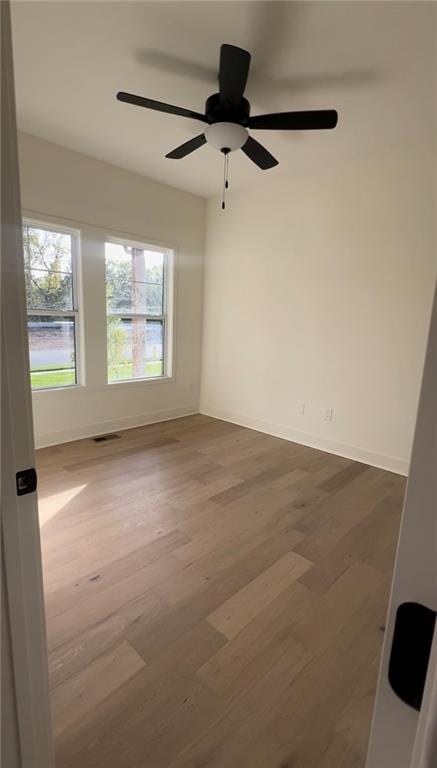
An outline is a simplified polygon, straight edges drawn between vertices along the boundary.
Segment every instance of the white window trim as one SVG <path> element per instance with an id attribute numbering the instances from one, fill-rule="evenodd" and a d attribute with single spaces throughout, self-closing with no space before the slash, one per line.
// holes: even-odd
<path id="1" fill-rule="evenodd" d="M 144 313 L 122 312 L 124 313 L 106 312 L 106 318 L 111 317 L 140 318 L 147 320 L 163 321 L 163 372 L 160 376 L 146 377 L 139 377 L 128 379 L 123 379 L 111 381 L 107 378 L 107 385 L 111 387 L 127 386 L 152 382 L 159 382 L 173 379 L 173 334 L 174 312 L 174 249 L 167 246 L 161 246 L 145 241 L 139 241 L 121 237 L 117 237 L 106 235 L 105 242 L 164 254 L 163 275 L 163 313 L 159 315 L 151 315 Z M 108 365 L 106 374 L 108 378 Z"/>
<path id="2" fill-rule="evenodd" d="M 75 228 L 23 216 L 22 223 L 23 227 L 31 227 L 61 234 L 71 235 L 72 282 L 73 304 L 73 310 L 39 309 L 26 309 L 26 317 L 45 315 L 59 317 L 74 317 L 75 337 L 75 363 L 76 383 L 57 387 L 48 387 L 36 389 L 32 389 L 32 395 L 50 392 L 55 392 L 83 388 L 84 384 L 83 346 L 81 316 L 82 296 L 81 290 L 80 251 L 80 230 Z"/>

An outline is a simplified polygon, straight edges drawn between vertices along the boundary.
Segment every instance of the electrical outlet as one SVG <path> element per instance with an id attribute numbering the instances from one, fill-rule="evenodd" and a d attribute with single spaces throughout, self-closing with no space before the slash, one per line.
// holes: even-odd
<path id="1" fill-rule="evenodd" d="M 300 415 L 304 415 L 305 414 L 306 404 L 305 402 L 302 402 L 299 404 L 298 411 Z"/>
<path id="2" fill-rule="evenodd" d="M 330 408 L 325 410 L 325 421 L 330 422 L 332 422 L 333 418 L 334 410 L 333 408 Z"/>

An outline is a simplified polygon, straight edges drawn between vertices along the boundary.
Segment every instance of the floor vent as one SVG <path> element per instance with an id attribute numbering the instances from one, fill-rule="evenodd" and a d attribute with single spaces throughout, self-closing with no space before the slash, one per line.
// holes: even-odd
<path id="1" fill-rule="evenodd" d="M 111 434 L 110 434 L 99 436 L 92 438 L 93 441 L 99 443 L 105 441 L 113 440 L 121 437 L 120 436 L 120 435 L 113 433 Z"/>

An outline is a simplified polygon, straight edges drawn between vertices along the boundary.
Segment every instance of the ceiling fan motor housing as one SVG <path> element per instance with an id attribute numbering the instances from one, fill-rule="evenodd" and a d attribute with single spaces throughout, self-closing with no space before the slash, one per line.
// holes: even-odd
<path id="1" fill-rule="evenodd" d="M 249 122 L 250 110 L 250 103 L 242 96 L 237 104 L 230 101 L 223 101 L 219 93 L 210 96 L 205 103 L 205 115 L 208 123 L 210 124 L 223 121 L 237 123 L 243 126 L 247 126 Z"/>

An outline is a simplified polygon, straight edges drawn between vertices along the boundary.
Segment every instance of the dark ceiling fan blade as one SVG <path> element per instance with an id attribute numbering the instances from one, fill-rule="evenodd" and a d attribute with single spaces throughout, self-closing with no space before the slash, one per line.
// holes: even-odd
<path id="1" fill-rule="evenodd" d="M 249 158 L 263 170 L 269 169 L 279 164 L 278 161 L 269 153 L 267 149 L 250 136 L 249 136 L 246 143 L 243 145 L 242 150 Z"/>
<path id="2" fill-rule="evenodd" d="M 204 134 L 201 134 L 184 143 L 166 155 L 166 158 L 175 159 L 181 159 L 194 151 L 199 148 L 206 143 L 206 139 Z"/>
<path id="3" fill-rule="evenodd" d="M 309 130 L 332 129 L 337 125 L 338 118 L 338 114 L 336 110 L 314 110 L 310 111 L 287 112 L 272 114 L 260 115 L 249 118 L 249 128 L 254 129 L 277 130 Z"/>
<path id="4" fill-rule="evenodd" d="M 251 57 L 249 53 L 243 49 L 229 44 L 222 44 L 220 51 L 219 82 L 220 99 L 222 103 L 230 102 L 234 105 L 239 105 L 245 89 L 248 75 Z"/>
<path id="5" fill-rule="evenodd" d="M 207 122 L 206 117 L 199 113 L 194 111 L 147 98 L 124 92 L 117 92 L 117 98 L 118 100 L 126 103 L 162 112 L 199 120 L 203 122 Z"/>

